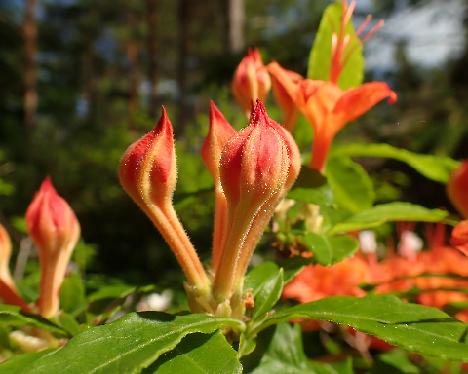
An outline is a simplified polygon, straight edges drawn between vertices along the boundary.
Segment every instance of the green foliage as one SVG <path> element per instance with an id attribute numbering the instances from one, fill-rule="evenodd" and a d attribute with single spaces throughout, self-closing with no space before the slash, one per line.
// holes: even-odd
<path id="1" fill-rule="evenodd" d="M 26 360 L 22 369 L 28 372 L 53 374 L 54 373 L 82 373 L 93 372 L 98 373 L 121 372 L 136 373 L 140 370 L 149 366 L 165 353 L 173 350 L 187 334 L 199 333 L 210 334 L 221 327 L 242 328 L 243 324 L 241 321 L 225 318 L 215 318 L 205 315 L 172 316 L 160 313 L 131 313 L 109 324 L 90 329 L 72 338 L 64 348 L 40 357 L 35 361 Z M 238 363 L 231 359 L 232 370 L 238 369 Z"/>
<path id="2" fill-rule="evenodd" d="M 302 241 L 306 246 L 314 255 L 313 260 L 322 265 L 331 265 L 341 261 L 355 253 L 359 244 L 357 240 L 347 236 L 333 236 L 321 235 L 313 233 L 307 233 L 302 239 Z"/>
<path id="3" fill-rule="evenodd" d="M 281 269 L 274 263 L 270 262 L 266 262 L 254 268 L 248 275 L 245 280 L 244 289 L 247 290 L 252 289 L 255 303 L 252 315 L 254 319 L 260 317 L 271 310 L 278 301 L 282 293 L 284 280 L 283 279 L 283 269 Z"/>
<path id="4" fill-rule="evenodd" d="M 460 164 L 451 158 L 439 156 L 419 154 L 403 149 L 399 149 L 387 144 L 364 144 L 350 143 L 352 144 L 341 145 L 333 149 L 333 156 L 338 158 L 346 156 L 351 157 L 369 157 L 390 158 L 398 160 L 407 164 L 429 179 L 442 183 L 447 183 L 451 172 Z"/>
<path id="5" fill-rule="evenodd" d="M 374 193 L 371 179 L 363 167 L 348 158 L 342 157 L 335 157 L 328 161 L 325 173 L 329 184 L 332 190 L 335 203 L 340 206 L 352 212 L 356 212 L 371 207 L 374 199 Z"/>
<path id="6" fill-rule="evenodd" d="M 437 309 L 414 304 L 408 304 L 392 296 L 369 296 L 362 298 L 343 296 L 337 296 L 323 299 L 318 301 L 299 305 L 281 310 L 266 319 L 257 329 L 259 331 L 271 325 L 297 318 L 307 318 L 325 320 L 350 326 L 358 330 L 378 337 L 390 343 L 418 353 L 437 356 L 447 359 L 468 361 L 468 354 L 466 336 L 467 324 L 450 318 L 447 314 Z"/>
<path id="7" fill-rule="evenodd" d="M 375 206 L 357 213 L 336 224 L 331 230 L 332 233 L 346 232 L 359 230 L 376 227 L 386 222 L 395 221 L 408 221 L 431 222 L 436 222 L 441 221 L 448 216 L 447 212 L 439 209 L 430 209 L 417 205 L 406 203 L 389 203 Z"/>
<path id="8" fill-rule="evenodd" d="M 242 366 L 238 360 L 236 352 L 229 344 L 224 336 L 219 331 L 210 335 L 197 333 L 188 335 L 173 350 L 166 354 L 161 356 L 157 361 L 144 371 L 144 373 L 153 373 L 164 374 L 183 373 L 188 370 L 194 374 L 203 374 L 218 373 L 235 374 L 242 373 Z"/>
<path id="9" fill-rule="evenodd" d="M 338 34 L 342 10 L 341 3 L 337 3 L 329 5 L 325 11 L 320 24 L 318 32 L 315 37 L 313 47 L 310 53 L 309 57 L 307 77 L 310 79 L 330 81 L 332 47 L 332 33 Z M 345 89 L 358 86 L 362 83 L 364 74 L 364 60 L 362 48 L 362 44 L 356 34 L 351 20 L 345 27 L 345 33 L 351 38 L 351 46 L 346 50 L 352 52 L 340 75 L 337 83 L 340 88 Z M 344 55 L 347 55 L 345 51 Z"/>

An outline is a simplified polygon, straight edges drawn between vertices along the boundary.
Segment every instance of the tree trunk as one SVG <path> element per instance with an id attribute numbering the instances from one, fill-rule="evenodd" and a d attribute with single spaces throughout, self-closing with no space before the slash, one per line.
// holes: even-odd
<path id="1" fill-rule="evenodd" d="M 245 46 L 245 37 L 244 33 L 245 19 L 245 7 L 244 0 L 229 0 L 229 49 L 231 53 L 235 54 L 239 53 L 243 51 Z"/>
<path id="2" fill-rule="evenodd" d="M 153 120 L 156 116 L 158 111 L 157 104 L 157 92 L 156 88 L 158 72 L 157 53 L 157 25 L 158 21 L 157 16 L 157 0 L 146 0 L 146 12 L 147 34 L 147 52 L 148 58 L 147 73 L 147 77 L 150 85 L 148 114 Z"/>
<path id="3" fill-rule="evenodd" d="M 176 127 L 182 130 L 187 119 L 187 105 L 186 101 L 187 81 L 187 66 L 186 62 L 188 54 L 188 28 L 190 9 L 189 10 L 190 0 L 179 0 L 178 5 L 178 19 L 177 64 L 176 70 L 177 90 L 177 116 Z"/>
<path id="4" fill-rule="evenodd" d="M 23 98 L 24 118 L 24 123 L 27 128 L 33 128 L 36 122 L 36 117 L 38 97 L 37 92 L 37 34 L 36 11 L 37 0 L 26 0 L 25 14 L 23 22 L 23 32 L 25 55 L 23 77 L 24 75 L 24 94 Z"/>
<path id="5" fill-rule="evenodd" d="M 139 71 L 138 67 L 139 53 L 139 45 L 135 35 L 138 24 L 137 16 L 133 10 L 129 10 L 128 15 L 129 36 L 126 47 L 127 51 L 129 85 L 128 98 L 129 128 L 134 129 L 135 127 L 135 115 L 138 110 L 139 104 Z"/>

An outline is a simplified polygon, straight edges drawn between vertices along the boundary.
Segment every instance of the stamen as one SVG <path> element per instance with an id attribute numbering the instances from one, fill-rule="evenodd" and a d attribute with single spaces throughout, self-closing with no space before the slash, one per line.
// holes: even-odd
<path id="1" fill-rule="evenodd" d="M 381 19 L 376 23 L 366 35 L 362 38 L 362 42 L 363 44 L 371 38 L 378 30 L 384 26 L 384 20 Z"/>
<path id="2" fill-rule="evenodd" d="M 372 15 L 367 15 L 366 19 L 365 19 L 356 31 L 356 35 L 359 36 L 367 27 L 372 19 Z"/>
<path id="3" fill-rule="evenodd" d="M 343 24 L 344 26 L 349 22 L 356 7 L 356 1 L 354 0 L 348 5 L 350 6 L 346 6 L 346 1 L 344 2 L 343 7 Z"/>

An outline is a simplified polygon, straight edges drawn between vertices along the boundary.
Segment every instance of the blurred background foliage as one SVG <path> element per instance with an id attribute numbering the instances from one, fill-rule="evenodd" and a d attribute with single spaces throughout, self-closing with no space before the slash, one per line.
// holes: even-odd
<path id="1" fill-rule="evenodd" d="M 208 127 L 209 98 L 213 100 L 237 129 L 246 125 L 246 118 L 230 96 L 230 80 L 237 64 L 250 46 L 260 47 L 265 62 L 275 59 L 285 66 L 304 74 L 310 49 L 323 11 L 330 1 L 322 0 L 176 0 L 100 0 L 8 0 L 0 2 L 0 220 L 11 230 L 17 249 L 24 234 L 20 220 L 40 181 L 50 174 L 58 190 L 76 211 L 82 226 L 84 244 L 76 253 L 77 263 L 86 264 L 86 270 L 121 277 L 133 282 L 155 282 L 180 277 L 172 255 L 148 220 L 123 192 L 119 185 L 116 172 L 120 157 L 128 145 L 151 128 L 159 116 L 161 104 L 166 105 L 176 131 L 178 159 L 178 185 L 175 199 L 176 207 L 187 230 L 204 259 L 210 250 L 212 218 L 212 181 L 199 156 L 199 151 Z M 390 54 L 384 64 L 374 61 L 366 71 L 366 80 L 386 80 L 399 95 L 398 104 L 391 106 L 382 104 L 340 134 L 338 142 L 383 142 L 418 152 L 450 156 L 459 159 L 468 158 L 468 47 L 467 0 L 404 1 L 369 0 L 358 2 L 357 18 L 369 13 L 391 20 L 365 49 L 367 57 Z M 373 175 L 378 201 L 406 200 L 432 207 L 449 206 L 443 186 L 425 179 L 397 161 L 363 159 L 364 165 Z M 448 26 L 456 20 L 437 13 L 447 25 L 447 32 L 431 37 L 431 15 L 440 3 L 457 14 L 460 27 L 454 31 Z M 302 118 L 295 132 L 299 144 L 307 153 L 312 133 Z M 412 58 L 416 42 L 416 54 L 430 56 L 436 43 L 448 45 L 446 54 L 435 62 Z M 395 36 L 391 26 L 408 19 L 420 19 L 425 13 L 428 22 L 408 22 L 406 36 Z M 281 119 L 280 113 L 271 99 L 267 106 L 274 119 Z M 429 40 L 412 39 L 412 33 L 427 33 Z"/>

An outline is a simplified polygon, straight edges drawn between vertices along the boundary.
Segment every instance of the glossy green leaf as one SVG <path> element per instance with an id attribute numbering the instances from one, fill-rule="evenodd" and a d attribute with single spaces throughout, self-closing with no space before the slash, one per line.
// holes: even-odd
<path id="1" fill-rule="evenodd" d="M 302 239 L 303 244 L 314 254 L 313 260 L 322 265 L 328 266 L 343 260 L 343 259 L 351 256 L 358 248 L 358 242 L 353 238 L 346 236 L 329 236 L 312 233 L 307 233 Z"/>
<path id="2" fill-rule="evenodd" d="M 307 77 L 310 79 L 324 80 L 326 81 L 330 80 L 331 61 L 332 51 L 332 34 L 338 32 L 342 10 L 340 3 L 336 3 L 327 7 L 321 20 L 319 28 L 314 40 L 313 47 L 309 56 Z M 356 36 L 352 22 L 348 22 L 345 29 L 351 40 L 351 44 L 353 47 L 352 53 L 349 58 L 341 73 L 337 83 L 343 89 L 359 86 L 362 83 L 364 74 L 364 60 L 361 41 Z M 349 46 L 346 51 L 351 50 Z"/>
<path id="3" fill-rule="evenodd" d="M 51 321 L 46 319 L 39 316 L 26 314 L 22 313 L 18 307 L 10 305 L 0 305 L 0 324 L 4 324 L 13 327 L 19 327 L 27 325 L 37 327 L 56 334 L 63 335 L 67 335 L 66 331 L 65 331 L 58 325 Z"/>
<path id="4" fill-rule="evenodd" d="M 27 369 L 30 365 L 41 357 L 45 356 L 55 351 L 56 350 L 46 350 L 40 352 L 28 353 L 16 355 L 9 358 L 4 362 L 0 364 L 0 374 L 19 374 L 28 373 Z"/>
<path id="5" fill-rule="evenodd" d="M 256 267 L 251 271 L 248 274 L 245 280 L 244 287 L 245 290 L 252 289 L 254 297 L 254 307 L 252 315 L 253 318 L 257 318 L 268 312 L 277 302 L 281 296 L 284 282 L 283 275 L 283 269 L 280 269 L 275 263 L 269 262 L 265 262 Z"/>
<path id="6" fill-rule="evenodd" d="M 91 373 L 137 373 L 142 369 L 150 365 L 163 354 L 174 349 L 185 336 L 196 332 L 211 333 L 222 327 L 242 328 L 243 323 L 238 320 L 227 318 L 216 318 L 205 315 L 172 316 L 164 313 L 146 312 L 144 313 L 131 313 L 109 324 L 89 329 L 71 339 L 65 347 L 51 354 L 41 357 L 29 365 L 26 372 L 50 374 L 61 373 L 74 374 Z"/>
<path id="7" fill-rule="evenodd" d="M 345 157 L 335 157 L 329 159 L 325 171 L 329 184 L 333 192 L 334 201 L 338 206 L 346 209 L 352 212 L 357 212 L 363 209 L 371 207 L 374 200 L 374 193 L 371 179 L 367 173 L 360 165 Z"/>
<path id="8" fill-rule="evenodd" d="M 362 211 L 353 215 L 341 222 L 335 225 L 331 230 L 332 233 L 346 232 L 359 230 L 376 227 L 386 222 L 397 221 L 437 222 L 442 220 L 448 215 L 446 211 L 438 209 L 430 209 L 420 206 L 407 203 L 390 203 L 375 206 L 371 208 Z"/>
<path id="9" fill-rule="evenodd" d="M 332 153 L 334 156 L 341 157 L 345 156 L 352 157 L 375 157 L 390 158 L 398 160 L 407 164 L 429 179 L 443 183 L 447 183 L 451 173 L 460 163 L 448 157 L 420 154 L 415 153 L 404 149 L 400 149 L 387 144 L 347 144 L 335 147 Z"/>
<path id="10" fill-rule="evenodd" d="M 223 374 L 233 374 L 242 373 L 242 366 L 237 357 L 237 353 L 228 343 L 222 333 L 218 331 L 210 335 L 197 333 L 189 335 L 182 340 L 173 350 L 160 357 L 152 366 L 143 372 L 146 373 L 169 374 L 175 373 L 206 374 L 222 373 Z"/>
<path id="11" fill-rule="evenodd" d="M 101 287 L 97 291 L 93 293 L 88 296 L 88 302 L 91 303 L 107 299 L 115 299 L 125 297 L 132 293 L 136 291 L 136 287 L 131 285 L 123 284 L 117 284 Z"/>
<path id="12" fill-rule="evenodd" d="M 257 330 L 291 319 L 302 318 L 318 319 L 351 326 L 356 329 L 378 337 L 390 343 L 411 351 L 423 354 L 439 356 L 448 359 L 468 361 L 468 345 L 467 339 L 468 324 L 453 319 L 443 312 L 437 309 L 415 304 L 405 303 L 393 296 L 369 296 L 362 298 L 358 298 L 347 296 L 339 296 L 322 299 L 318 301 L 299 305 L 279 311 L 267 319 Z"/>
<path id="13" fill-rule="evenodd" d="M 300 325 L 291 325 L 287 323 L 281 323 L 277 325 L 273 335 L 258 365 L 251 373 L 256 374 L 268 374 L 272 373 L 297 374 L 307 373 L 314 374 L 352 374 L 352 363 L 350 359 L 343 362 L 339 362 L 332 364 L 309 360 L 304 353 Z"/>

